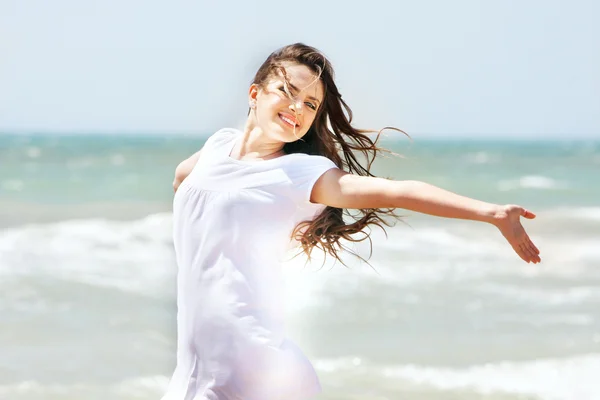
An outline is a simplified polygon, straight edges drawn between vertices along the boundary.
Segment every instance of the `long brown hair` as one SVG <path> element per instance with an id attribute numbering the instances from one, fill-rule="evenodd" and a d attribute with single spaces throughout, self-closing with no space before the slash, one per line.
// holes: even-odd
<path id="1" fill-rule="evenodd" d="M 367 130 L 354 128 L 351 124 L 353 115 L 350 108 L 343 99 L 334 81 L 334 71 L 330 62 L 321 52 L 314 48 L 301 43 L 296 43 L 278 49 L 267 58 L 258 70 L 252 82 L 260 86 L 264 85 L 273 74 L 281 72 L 286 80 L 284 63 L 294 63 L 306 66 L 320 79 L 324 87 L 324 98 L 312 125 L 306 134 L 299 140 L 285 144 L 283 149 L 286 154 L 299 153 L 324 156 L 333 161 L 337 167 L 350 173 L 365 176 L 374 176 L 370 171 L 378 152 L 391 152 L 376 145 L 383 129 L 391 129 L 405 133 L 397 128 L 386 127 L 379 131 Z M 338 254 L 339 249 L 349 250 L 343 245 L 342 240 L 357 242 L 365 240 L 371 241 L 370 236 L 364 229 L 369 225 L 377 226 L 385 231 L 384 225 L 391 226 L 391 219 L 385 216 L 397 217 L 392 209 L 383 209 L 373 208 L 356 210 L 352 213 L 348 210 L 328 206 L 322 213 L 313 220 L 300 223 L 293 232 L 293 237 L 300 242 L 303 250 L 309 257 L 316 246 L 343 263 Z M 364 165 L 357 159 L 357 154 L 364 156 Z M 373 141 L 367 134 L 376 132 L 377 136 Z M 344 215 L 353 222 L 347 224 L 344 220 Z"/>

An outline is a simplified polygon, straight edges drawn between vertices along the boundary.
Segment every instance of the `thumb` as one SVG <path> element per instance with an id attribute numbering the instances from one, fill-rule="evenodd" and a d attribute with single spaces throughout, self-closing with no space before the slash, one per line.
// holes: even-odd
<path id="1" fill-rule="evenodd" d="M 537 216 L 534 213 L 524 208 L 521 208 L 521 216 L 522 216 L 528 219 L 533 219 Z"/>

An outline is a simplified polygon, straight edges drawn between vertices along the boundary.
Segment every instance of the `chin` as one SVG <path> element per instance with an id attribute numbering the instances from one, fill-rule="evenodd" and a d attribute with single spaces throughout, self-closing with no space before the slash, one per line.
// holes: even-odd
<path id="1" fill-rule="evenodd" d="M 290 143 L 301 139 L 304 135 L 304 133 L 300 134 L 302 133 L 297 132 L 295 137 L 293 133 L 294 132 L 290 132 L 286 135 L 288 139 L 286 142 Z"/>
<path id="2" fill-rule="evenodd" d="M 287 126 L 283 126 L 277 123 L 276 122 L 274 129 L 271 130 L 273 137 L 284 142 L 288 143 L 296 141 L 303 137 L 306 132 L 303 132 L 298 129 L 296 131 L 297 138 L 294 134 L 293 128 Z"/>

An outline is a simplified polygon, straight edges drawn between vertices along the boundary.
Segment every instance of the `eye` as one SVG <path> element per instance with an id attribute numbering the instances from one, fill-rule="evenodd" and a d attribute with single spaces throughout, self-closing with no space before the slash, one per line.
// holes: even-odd
<path id="1" fill-rule="evenodd" d="M 316 111 L 317 107 L 316 105 L 310 102 L 305 102 L 304 104 L 308 105 L 306 106 L 308 107 L 314 111 Z M 283 85 L 278 88 L 279 90 L 287 95 L 287 93 L 284 86 Z M 295 94 L 291 93 L 293 97 L 293 95 Z"/>
<path id="2" fill-rule="evenodd" d="M 279 89 L 279 90 L 287 95 L 288 93 L 285 89 L 285 87 L 284 86 L 280 86 Z M 294 95 L 294 94 L 291 90 L 290 93 L 293 97 Z"/>

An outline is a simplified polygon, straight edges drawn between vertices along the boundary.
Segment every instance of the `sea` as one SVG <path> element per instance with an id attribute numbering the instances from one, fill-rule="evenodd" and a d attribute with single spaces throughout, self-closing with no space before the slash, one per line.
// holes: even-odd
<path id="1" fill-rule="evenodd" d="M 513 251 L 494 226 L 477 222 L 437 218 L 399 209 L 402 219 L 385 233 L 378 229 L 372 231 L 372 253 L 368 264 L 346 253 L 346 266 L 316 257 L 310 264 L 299 258 L 285 265 L 288 336 L 298 343 L 313 363 L 324 389 L 318 400 L 525 400 L 600 400 L 600 140 L 499 139 L 463 138 L 431 139 L 390 134 L 380 143 L 400 156 L 384 155 L 373 165 L 376 175 L 401 180 L 421 180 L 466 196 L 500 204 L 519 204 L 538 214 L 536 219 L 522 222 L 541 253 L 541 264 L 526 264 Z M 106 400 L 161 399 L 176 362 L 176 267 L 172 239 L 172 184 L 175 165 L 199 149 L 208 135 L 199 134 L 0 134 L 0 400 Z M 363 242 L 351 246 L 358 254 L 369 258 L 370 244 Z"/>

